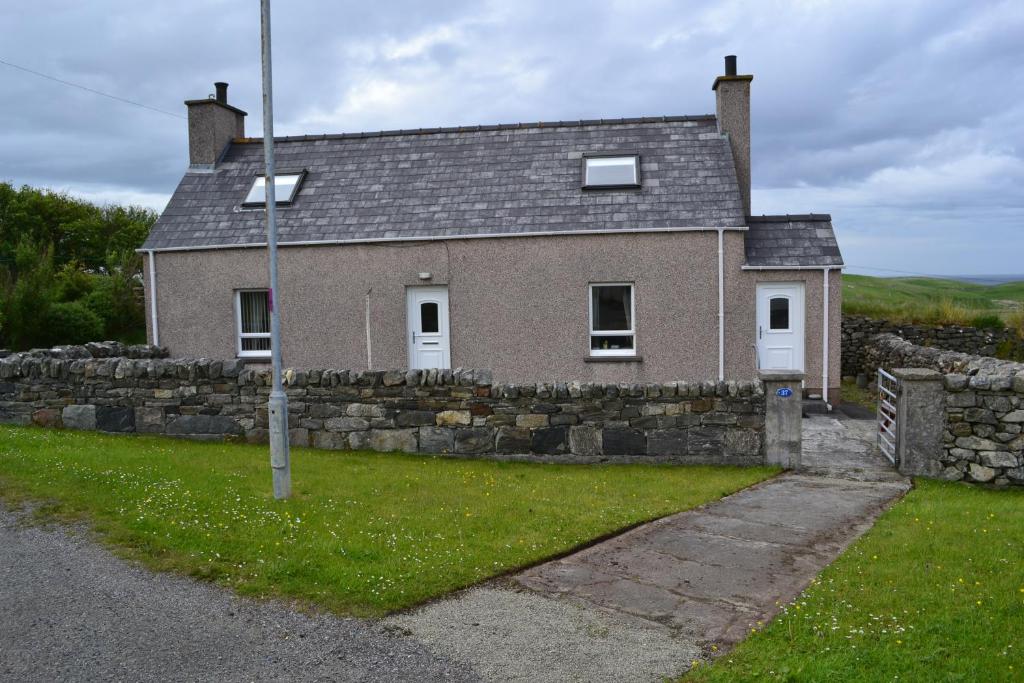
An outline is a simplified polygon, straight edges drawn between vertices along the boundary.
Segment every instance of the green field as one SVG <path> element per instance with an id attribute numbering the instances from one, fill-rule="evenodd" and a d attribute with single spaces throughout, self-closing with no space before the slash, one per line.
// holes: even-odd
<path id="1" fill-rule="evenodd" d="M 843 274 L 843 313 L 858 314 L 904 322 L 954 324 L 982 326 L 994 326 L 998 324 L 992 317 L 998 317 L 1006 325 L 1024 330 L 1024 281 L 993 285 L 983 285 L 950 280 L 919 277 L 884 278 L 859 275 Z"/>
<path id="2" fill-rule="evenodd" d="M 292 451 L 294 498 L 284 502 L 272 499 L 267 447 L 240 444 L 196 443 L 160 437 L 109 435 L 0 425 L 0 503 L 32 505 L 43 518 L 84 518 L 116 550 L 151 567 L 210 579 L 248 595 L 288 597 L 343 614 L 371 616 L 406 607 L 560 554 L 633 525 L 704 504 L 776 474 L 775 468 L 632 465 L 585 466 L 503 462 L 360 452 L 336 452 L 297 448 Z"/>
<path id="3" fill-rule="evenodd" d="M 1020 570 L 1024 552 L 1024 490 L 998 490 L 918 479 L 913 490 L 880 518 L 876 525 L 819 575 L 802 595 L 786 606 L 775 620 L 711 664 L 699 663 L 684 680 L 689 683 L 739 681 L 1020 681 L 1024 675 L 1024 575 Z"/>

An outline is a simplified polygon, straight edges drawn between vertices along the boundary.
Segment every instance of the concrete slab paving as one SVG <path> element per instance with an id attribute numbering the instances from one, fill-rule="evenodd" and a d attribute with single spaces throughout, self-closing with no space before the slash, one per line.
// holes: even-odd
<path id="1" fill-rule="evenodd" d="M 521 586 L 552 594 L 579 598 L 607 608 L 627 602 L 621 594 L 632 583 L 661 588 L 691 604 L 698 600 L 723 609 L 736 608 L 738 618 L 718 639 L 727 644 L 743 636 L 753 622 L 772 617 L 777 603 L 791 599 L 858 534 L 861 524 L 869 522 L 906 489 L 906 484 L 870 483 L 787 474 L 724 499 L 703 509 L 700 531 L 689 527 L 690 513 L 682 513 L 629 532 L 611 542 L 596 545 L 571 556 L 524 572 L 516 578 Z M 737 519 L 764 523 L 798 532 L 798 536 L 775 543 L 761 539 L 736 538 L 729 534 L 730 522 Z M 707 516 L 726 519 L 725 528 L 717 531 Z M 687 625 L 685 610 L 671 619 L 677 624 Z M 700 632 L 699 622 L 686 630 Z M 758 618 L 742 623 L 750 615 Z"/>
<path id="2" fill-rule="evenodd" d="M 686 672 L 696 656 L 706 656 L 712 643 L 723 651 L 746 636 L 758 621 L 767 622 L 888 507 L 910 488 L 906 480 L 866 481 L 788 473 L 698 509 L 658 520 L 564 558 L 529 569 L 506 581 L 440 601 L 391 619 L 433 651 L 469 666 L 487 681 L 654 681 Z M 518 617 L 524 605 L 532 615 L 546 615 L 547 622 Z M 872 462 L 857 467 L 870 472 Z M 500 661 L 495 660 L 494 648 L 502 652 Z"/>
<path id="3" fill-rule="evenodd" d="M 531 682 L 611 681 L 634 682 L 660 680 L 681 672 L 680 667 L 702 655 L 696 642 L 677 639 L 671 628 L 657 622 L 616 611 L 597 609 L 578 602 L 554 599 L 546 595 L 502 585 L 492 585 L 466 591 L 454 599 L 439 601 L 415 612 L 398 615 L 387 620 L 389 624 L 452 659 L 468 664 L 485 681 Z"/>
<path id="4" fill-rule="evenodd" d="M 888 460 L 878 450 L 876 444 L 876 423 L 873 416 L 869 419 L 853 419 L 843 413 L 834 413 L 830 415 L 816 415 L 804 418 L 802 424 L 803 471 L 829 476 L 875 481 L 902 481 L 902 477 Z"/>

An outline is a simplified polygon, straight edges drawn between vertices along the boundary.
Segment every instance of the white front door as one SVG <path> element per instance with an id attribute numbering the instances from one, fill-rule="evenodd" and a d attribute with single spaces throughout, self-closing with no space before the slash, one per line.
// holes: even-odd
<path id="1" fill-rule="evenodd" d="M 804 333 L 805 316 L 803 283 L 759 283 L 757 287 L 757 347 L 759 369 L 804 371 Z"/>
<path id="2" fill-rule="evenodd" d="M 409 340 L 409 363 L 411 369 L 447 369 L 451 367 L 450 348 L 448 293 L 447 287 L 438 286 L 408 287 L 407 292 L 407 313 Z"/>

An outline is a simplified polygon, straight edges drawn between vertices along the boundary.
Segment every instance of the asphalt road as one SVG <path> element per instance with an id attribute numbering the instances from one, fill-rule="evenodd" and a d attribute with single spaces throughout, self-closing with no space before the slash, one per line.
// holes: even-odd
<path id="1" fill-rule="evenodd" d="M 374 622 L 303 614 L 280 604 L 242 599 L 219 587 L 167 574 L 157 574 L 120 560 L 90 540 L 85 530 L 27 525 L 21 515 L 0 509 L 0 681 L 277 681 L 477 681 L 474 672 L 428 652 L 423 646 Z"/>

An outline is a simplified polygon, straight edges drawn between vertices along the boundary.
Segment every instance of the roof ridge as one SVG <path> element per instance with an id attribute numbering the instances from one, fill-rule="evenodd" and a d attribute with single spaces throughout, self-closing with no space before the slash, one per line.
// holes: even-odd
<path id="1" fill-rule="evenodd" d="M 812 214 L 788 214 L 766 215 L 750 215 L 746 217 L 748 222 L 781 223 L 797 221 L 812 222 L 831 222 L 831 214 Z"/>
<path id="2" fill-rule="evenodd" d="M 714 114 L 696 115 L 575 120 L 565 121 L 545 121 L 482 125 L 388 130 L 365 132 L 329 134 L 312 134 L 292 136 L 274 136 L 275 142 L 307 141 L 346 139 L 358 139 L 412 135 L 423 135 L 453 133 L 466 133 L 544 128 L 556 128 L 613 125 L 690 122 L 717 120 Z M 247 144 L 262 143 L 263 137 L 240 137 L 233 139 L 235 143 Z"/>

